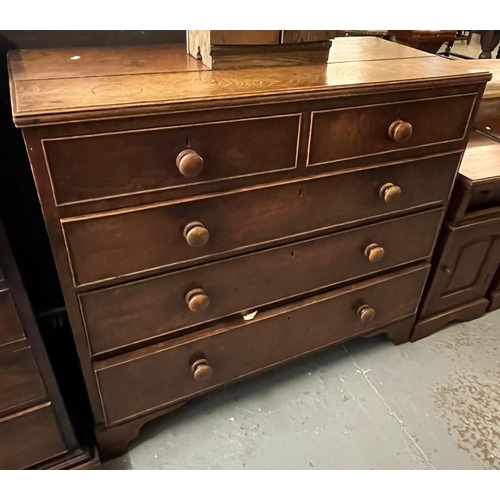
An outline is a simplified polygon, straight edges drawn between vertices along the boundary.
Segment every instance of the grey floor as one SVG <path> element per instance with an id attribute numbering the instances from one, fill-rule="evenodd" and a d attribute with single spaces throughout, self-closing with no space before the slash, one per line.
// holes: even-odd
<path id="1" fill-rule="evenodd" d="M 126 455 L 104 464 L 105 469 L 500 469 L 500 310 L 468 323 L 455 324 L 420 342 L 395 347 L 383 336 L 356 340 L 318 353 L 204 396 L 189 403 L 177 412 L 146 424 Z"/>

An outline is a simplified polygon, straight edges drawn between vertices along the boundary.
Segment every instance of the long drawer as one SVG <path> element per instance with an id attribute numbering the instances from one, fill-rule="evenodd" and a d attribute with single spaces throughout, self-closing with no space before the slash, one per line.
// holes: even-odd
<path id="1" fill-rule="evenodd" d="M 430 257 L 443 210 L 436 209 L 422 213 L 392 220 L 226 260 L 80 295 L 81 308 L 92 353 L 99 354 L 164 334 L 274 302 L 397 266 Z"/>
<path id="2" fill-rule="evenodd" d="M 296 164 L 300 121 L 300 114 L 246 119 L 178 127 L 162 128 L 44 140 L 44 147 L 57 203 L 62 204 L 113 197 L 122 195 L 227 179 L 295 168 Z M 178 156 L 182 153 L 185 159 Z"/>
<path id="3" fill-rule="evenodd" d="M 26 347 L 16 351 L 5 353 L 0 355 L 0 413 L 45 397 L 46 393 L 45 389 L 30 347 Z"/>
<path id="4" fill-rule="evenodd" d="M 45 404 L 5 418 L 0 420 L 0 469 L 12 470 L 25 468 L 49 459 L 66 452 L 67 449 L 60 431 L 54 412 L 50 403 Z"/>
<path id="5" fill-rule="evenodd" d="M 462 140 L 465 136 L 476 94 L 461 95 L 433 98 L 313 112 L 308 156 L 308 166 L 373 155 L 399 150 L 408 149 L 410 155 L 412 149 L 432 144 Z"/>
<path id="6" fill-rule="evenodd" d="M 241 252 L 278 242 L 306 236 L 338 226 L 364 221 L 409 209 L 442 203 L 447 199 L 461 154 L 453 154 L 402 163 L 367 170 L 209 196 L 63 220 L 62 225 L 76 285 L 95 283 L 152 270 L 156 271 L 173 266 L 179 267 L 220 257 L 229 253 Z M 399 198 L 385 195 L 398 189 L 402 192 Z"/>
<path id="7" fill-rule="evenodd" d="M 392 322 L 415 313 L 430 266 L 423 264 L 315 297 L 264 313 L 247 322 L 243 320 L 181 337 L 97 363 L 95 367 L 103 408 L 109 425 L 159 408 L 315 350 L 382 327 Z"/>

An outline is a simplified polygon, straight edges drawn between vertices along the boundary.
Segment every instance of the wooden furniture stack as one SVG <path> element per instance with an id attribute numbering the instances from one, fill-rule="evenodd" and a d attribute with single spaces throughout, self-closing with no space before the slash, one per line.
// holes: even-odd
<path id="1" fill-rule="evenodd" d="M 194 396 L 313 351 L 359 336 L 388 333 L 395 343 L 409 340 L 433 249 L 477 105 L 490 74 L 486 72 L 467 73 L 436 57 L 428 57 L 295 67 L 210 71 L 179 49 L 156 47 L 12 52 L 9 57 L 14 121 L 23 131 L 93 409 L 97 439 L 105 457 L 121 453 L 146 421 L 176 408 Z"/>
<path id="2" fill-rule="evenodd" d="M 44 468 L 42 469 L 77 468 L 91 461 L 90 457 L 81 449 L 70 422 L 48 359 L 47 354 L 6 238 L 3 228 L 0 223 L 0 469 Z"/>

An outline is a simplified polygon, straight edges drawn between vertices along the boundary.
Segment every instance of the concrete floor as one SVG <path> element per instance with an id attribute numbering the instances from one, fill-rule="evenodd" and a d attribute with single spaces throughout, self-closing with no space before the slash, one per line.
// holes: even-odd
<path id="1" fill-rule="evenodd" d="M 105 469 L 500 469 L 500 310 L 468 323 L 455 324 L 420 342 L 395 347 L 383 336 L 355 340 L 280 367 L 196 399 L 174 413 L 146 424 L 126 455 L 104 464 Z"/>

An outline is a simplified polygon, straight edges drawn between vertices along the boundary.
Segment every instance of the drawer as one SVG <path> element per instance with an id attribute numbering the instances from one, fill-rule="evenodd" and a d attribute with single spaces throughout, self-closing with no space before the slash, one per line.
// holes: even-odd
<path id="1" fill-rule="evenodd" d="M 285 299 L 393 267 L 430 257 L 443 212 L 443 208 L 431 211 L 338 233 L 193 268 L 85 294 L 79 296 L 81 308 L 92 353 L 98 354 L 181 329 Z"/>
<path id="2" fill-rule="evenodd" d="M 434 144 L 464 140 L 476 94 L 467 94 L 455 96 L 416 100 L 313 112 L 312 117 L 307 165 L 310 166 L 354 158 L 381 154 L 399 150 L 409 150 Z"/>
<path id="3" fill-rule="evenodd" d="M 247 322 L 242 320 L 185 336 L 96 363 L 95 368 L 104 411 L 109 425 L 159 408 L 315 350 L 382 327 L 387 324 L 415 313 L 429 267 L 425 264 L 370 280 L 264 313 Z"/>
<path id="4" fill-rule="evenodd" d="M 303 237 L 349 223 L 358 223 L 404 210 L 441 203 L 447 200 L 455 174 L 460 155 L 454 154 L 338 175 L 333 175 L 261 188 L 247 189 L 176 202 L 170 202 L 63 220 L 62 224 L 76 285 L 94 283 L 153 270 L 157 271 L 174 265 L 178 267 L 252 249 L 293 238 Z M 380 197 L 381 189 L 389 183 L 401 188 L 401 196 L 397 199 Z"/>
<path id="5" fill-rule="evenodd" d="M 24 328 L 23 328 L 10 292 L 8 289 L 0 290 L 0 346 L 21 340 L 25 338 Z"/>
<path id="6" fill-rule="evenodd" d="M 195 183 L 206 183 L 214 181 L 296 168 L 300 114 L 289 115 L 237 120 L 214 123 L 136 131 L 44 140 L 44 147 L 56 200 L 59 205 L 182 186 Z M 178 169 L 177 162 L 178 155 L 184 151 L 193 151 L 183 156 Z"/>
<path id="7" fill-rule="evenodd" d="M 50 459 L 67 451 L 54 412 L 49 402 L 45 404 L 0 420 L 0 469 L 14 470 L 29 467 L 46 460 Z"/>
<path id="8" fill-rule="evenodd" d="M 46 396 L 46 392 L 30 347 L 27 347 L 22 349 L 0 355 L 0 413 L 24 404 L 29 403 Z"/>

